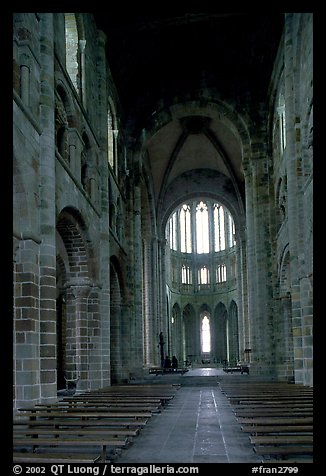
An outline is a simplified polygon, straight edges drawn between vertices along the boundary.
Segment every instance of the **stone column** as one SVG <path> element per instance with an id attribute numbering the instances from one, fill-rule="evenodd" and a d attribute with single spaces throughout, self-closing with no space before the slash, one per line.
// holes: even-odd
<path id="1" fill-rule="evenodd" d="M 39 341 L 40 324 L 39 317 L 39 248 L 40 242 L 37 238 L 20 236 L 22 237 L 15 238 L 14 269 L 14 296 L 13 300 L 14 320 L 13 354 L 15 359 L 13 385 L 14 383 L 14 395 L 15 405 L 19 407 L 27 403 L 33 404 L 37 402 L 40 397 L 40 361 L 39 354 L 40 350 Z M 53 328 L 48 330 L 53 332 Z"/>
<path id="2" fill-rule="evenodd" d="M 170 266 L 170 275 L 171 277 L 171 260 L 169 255 L 168 264 L 166 255 L 167 253 L 167 244 L 165 238 L 157 242 L 158 251 L 157 260 L 157 273 L 156 271 L 157 279 L 158 296 L 157 299 L 158 303 L 156 327 L 156 342 L 159 342 L 159 336 L 161 332 L 163 333 L 164 343 L 164 351 L 166 355 L 168 348 L 168 312 L 172 310 L 167 310 L 167 300 L 166 289 L 167 275 L 168 271 L 167 266 Z M 157 352 L 156 356 L 155 364 L 160 365 L 161 361 L 159 352 Z"/>
<path id="3" fill-rule="evenodd" d="M 143 261 L 142 238 L 141 215 L 141 187 L 136 178 L 133 189 L 133 245 L 131 265 L 130 265 L 133 270 L 134 305 L 132 319 L 130 349 L 131 347 L 131 360 L 130 365 L 132 373 L 138 375 L 140 374 L 144 361 L 143 334 L 144 330 L 143 321 Z"/>
<path id="4" fill-rule="evenodd" d="M 294 13 L 285 14 L 284 64 L 285 92 L 286 147 L 284 151 L 286 167 L 288 198 L 288 225 L 291 275 L 291 292 L 292 316 L 294 343 L 294 351 L 295 383 L 304 383 L 305 378 L 304 375 L 305 371 L 304 342 L 305 338 L 303 334 L 302 309 L 300 277 L 305 274 L 302 268 L 304 251 L 303 228 L 301 224 L 300 216 L 302 212 L 303 206 L 302 200 L 300 194 L 302 187 L 302 164 L 300 134 L 300 118 L 296 113 L 296 79 L 294 72 L 297 67 L 296 62 L 296 53 L 293 49 L 293 35 Z"/>
<path id="5" fill-rule="evenodd" d="M 40 197 L 41 201 L 40 210 L 40 232 L 42 240 L 40 247 L 40 348 L 41 369 L 40 374 L 41 395 L 42 399 L 56 398 L 56 312 L 56 260 L 55 231 L 56 227 L 55 190 L 56 185 L 55 176 L 55 101 L 54 92 L 55 88 L 54 81 L 54 46 L 53 13 L 40 13 L 40 53 L 41 62 L 40 87 L 40 121 L 42 125 L 42 132 L 40 138 Z"/>
<path id="6" fill-rule="evenodd" d="M 98 138 L 100 146 L 99 154 L 100 186 L 99 209 L 101 214 L 100 221 L 100 229 L 98 253 L 100 270 L 100 283 L 99 298 L 101 330 L 101 386 L 106 386 L 110 384 L 110 252 L 109 229 L 109 204 L 108 200 L 109 194 L 108 150 L 107 103 L 108 98 L 107 85 L 107 70 L 105 46 L 106 46 L 106 36 L 102 31 L 98 31 L 97 44 L 97 61 L 98 97 L 99 97 L 97 114 L 98 122 Z"/>
<path id="7" fill-rule="evenodd" d="M 239 341 L 239 349 L 240 359 L 243 360 L 245 354 L 244 353 L 245 349 L 250 348 L 250 327 L 248 315 L 248 299 L 247 276 L 246 242 L 246 240 L 238 238 L 237 236 L 236 267 L 237 298 L 238 308 Z"/>
<path id="8" fill-rule="evenodd" d="M 66 379 L 69 381 L 76 381 L 78 390 L 88 390 L 89 382 L 89 359 L 88 312 L 88 298 L 92 288 L 90 284 L 77 281 L 75 282 L 71 281 L 65 285 L 67 294 L 66 333 L 66 347 L 65 351 L 66 357 Z"/>
<path id="9" fill-rule="evenodd" d="M 271 304 L 272 291 L 269 273 L 271 252 L 270 242 L 269 209 L 269 189 L 268 158 L 265 154 L 263 142 L 255 144 L 256 153 L 250 164 L 250 177 L 247 173 L 246 188 L 247 240 L 248 280 L 248 302 L 251 333 L 252 362 L 251 367 L 251 373 L 266 376 L 272 376 L 274 372 L 274 359 L 271 336 L 273 332 L 273 312 Z"/>

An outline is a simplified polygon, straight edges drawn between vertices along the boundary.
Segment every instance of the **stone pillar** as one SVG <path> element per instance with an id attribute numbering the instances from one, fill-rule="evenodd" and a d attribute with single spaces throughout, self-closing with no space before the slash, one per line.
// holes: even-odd
<path id="1" fill-rule="evenodd" d="M 151 285 L 152 281 L 151 270 L 151 256 L 150 243 L 148 237 L 144 237 L 143 242 L 143 263 L 144 269 L 143 274 L 144 278 L 143 287 L 143 302 L 144 324 L 144 362 L 145 366 L 149 366 L 151 363 L 151 333 L 152 323 L 153 309 L 151 305 L 153 302 L 151 294 Z"/>
<path id="2" fill-rule="evenodd" d="M 302 190 L 302 165 L 300 129 L 300 118 L 296 110 L 297 93 L 295 72 L 297 67 L 296 54 L 293 44 L 295 18 L 293 12 L 285 15 L 284 63 L 285 93 L 286 146 L 284 151 L 286 167 L 288 198 L 288 227 L 291 270 L 290 274 L 291 280 L 291 295 L 294 344 L 295 383 L 305 383 L 306 366 L 305 345 L 309 341 L 308 358 L 312 366 L 312 326 L 304 328 L 301 290 L 302 288 L 300 280 L 304 275 L 303 260 L 304 252 L 304 242 L 302 218 L 303 203 L 302 194 L 298 193 Z"/>
<path id="3" fill-rule="evenodd" d="M 271 256 L 269 224 L 269 188 L 268 159 L 265 155 L 263 143 L 259 143 L 254 146 L 257 151 L 250 164 L 250 175 L 247 173 L 246 188 L 247 238 L 248 282 L 248 303 L 251 332 L 251 340 L 252 356 L 251 373 L 266 376 L 273 376 L 274 370 L 274 360 L 271 336 L 273 332 L 273 316 L 271 304 L 272 292 L 269 273 Z"/>
<path id="4" fill-rule="evenodd" d="M 40 324 L 39 317 L 39 249 L 40 241 L 32 238 L 20 239 L 15 238 L 16 248 L 14 255 L 14 297 L 13 301 L 14 319 L 13 355 L 15 360 L 14 365 L 14 376 L 13 380 L 14 388 L 14 397 L 15 405 L 19 407 L 27 403 L 32 404 L 37 403 L 40 397 L 40 361 L 39 354 L 40 350 L 39 341 Z M 53 328 L 48 330 L 53 332 Z"/>
<path id="5" fill-rule="evenodd" d="M 106 36 L 102 31 L 98 31 L 97 44 L 97 62 L 98 96 L 99 98 L 97 116 L 99 125 L 98 128 L 98 135 L 100 147 L 99 156 L 100 195 L 99 199 L 100 221 L 99 252 L 98 252 L 100 271 L 99 275 L 100 283 L 99 298 L 101 329 L 101 387 L 110 385 L 110 283 L 110 251 L 109 228 L 109 206 L 108 199 L 109 195 L 108 148 L 107 107 L 107 75 L 106 54 L 105 50 L 106 42 Z"/>
<path id="6" fill-rule="evenodd" d="M 130 346 L 131 350 L 131 363 L 130 361 L 131 372 L 135 375 L 139 375 L 144 362 L 143 333 L 144 332 L 143 325 L 143 261 L 142 238 L 141 215 L 141 188 L 139 183 L 135 180 L 133 191 L 133 246 L 132 255 L 133 257 L 131 267 L 133 270 L 134 303 L 133 313 L 132 317 L 131 336 Z"/>
<path id="7" fill-rule="evenodd" d="M 243 360 L 245 349 L 250 349 L 250 326 L 248 312 L 248 299 L 247 276 L 246 242 L 246 240 L 237 237 L 236 267 L 237 298 L 238 310 L 239 339 L 239 350 L 240 360 Z"/>
<path id="8" fill-rule="evenodd" d="M 66 286 L 67 305 L 66 312 L 66 347 L 65 351 L 66 363 L 66 379 L 69 381 L 77 381 L 77 388 L 81 390 L 88 390 L 89 382 L 89 346 L 88 325 L 88 299 L 91 289 L 90 283 L 74 282 L 68 282 Z"/>
<path id="9" fill-rule="evenodd" d="M 163 298 L 161 295 L 162 284 L 166 286 L 165 273 L 165 261 L 161 261 L 161 252 L 165 245 L 165 239 L 163 246 L 161 241 L 156 237 L 153 237 L 151 241 L 151 267 L 150 271 L 152 276 L 151 283 L 152 305 L 151 303 L 152 312 L 150 326 L 150 363 L 154 365 L 159 365 L 158 354 L 157 350 L 158 338 L 160 330 L 160 323 L 159 325 L 161 309 L 164 304 L 166 310 L 166 291 Z"/>
<path id="10" fill-rule="evenodd" d="M 40 137 L 40 195 L 41 203 L 39 215 L 40 219 L 40 230 L 42 241 L 40 248 L 40 349 L 41 368 L 40 375 L 41 395 L 42 399 L 56 398 L 56 321 L 56 259 L 55 236 L 56 223 L 55 194 L 55 117 L 54 112 L 55 108 L 54 85 L 54 46 L 53 13 L 40 13 L 40 55 L 42 68 L 40 78 L 41 82 L 40 89 L 40 118 L 42 125 L 42 133 Z"/>
<path id="11" fill-rule="evenodd" d="M 168 318 L 169 320 L 168 312 L 172 311 L 167 309 L 167 296 L 166 289 L 167 275 L 168 271 L 167 266 L 171 267 L 170 251 L 171 250 L 167 251 L 167 244 L 165 238 L 158 242 L 157 270 L 156 274 L 158 286 L 158 301 L 159 305 L 158 309 L 156 329 L 157 331 L 157 335 L 156 339 L 159 340 L 159 335 L 162 331 L 165 344 L 164 349 L 165 355 L 168 351 L 169 345 Z M 169 254 L 168 263 L 167 260 L 167 252 Z M 160 359 L 159 355 L 157 353 L 157 359 Z M 160 364 L 160 360 L 155 363 Z M 170 275 L 171 277 L 171 270 Z"/>

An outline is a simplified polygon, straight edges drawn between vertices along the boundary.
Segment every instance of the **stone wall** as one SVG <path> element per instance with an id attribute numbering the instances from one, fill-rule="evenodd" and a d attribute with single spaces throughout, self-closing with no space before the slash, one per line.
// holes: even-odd
<path id="1" fill-rule="evenodd" d="M 185 346 L 182 318 L 187 315 L 197 331 L 198 323 L 194 317 L 208 306 L 213 318 L 225 312 L 234 315 L 233 303 L 237 306 L 239 354 L 251 347 L 252 374 L 312 385 L 313 340 L 313 254 L 312 238 L 313 166 L 312 13 L 285 14 L 285 29 L 273 70 L 267 104 L 242 98 L 239 104 L 232 98 L 222 97 L 214 90 L 202 89 L 200 98 L 188 95 L 160 108 L 151 117 L 139 137 L 130 137 L 122 127 L 119 99 L 106 58 L 106 36 L 98 30 L 91 14 L 37 13 L 15 13 L 13 17 L 13 225 L 14 307 L 13 311 L 14 406 L 55 399 L 58 391 L 72 380 L 82 390 L 100 387 L 141 375 L 147 366 L 159 363 L 159 333 L 163 331 L 167 346 L 181 358 L 200 349 L 199 337 L 188 326 Z M 168 288 L 170 267 L 166 245 L 165 226 L 172 211 L 181 201 L 205 193 L 228 207 L 235 221 L 237 246 L 235 286 L 198 301 L 198 295 L 184 296 Z M 239 186 L 233 175 L 228 178 L 206 170 L 188 171 L 165 182 L 159 192 L 154 187 L 150 159 L 146 145 L 169 122 L 178 122 L 184 140 L 191 132 L 191 118 L 200 116 L 218 121 L 229 130 L 236 150 L 241 152 L 244 180 Z M 206 140 L 221 153 L 216 140 L 203 119 L 201 123 Z M 176 318 L 176 331 L 171 332 L 171 315 Z M 172 153 L 170 165 L 177 159 L 177 153 Z"/>

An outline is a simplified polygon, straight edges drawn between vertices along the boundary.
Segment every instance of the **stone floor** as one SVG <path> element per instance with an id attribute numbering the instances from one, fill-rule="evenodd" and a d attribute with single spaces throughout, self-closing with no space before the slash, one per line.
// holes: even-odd
<path id="1" fill-rule="evenodd" d="M 128 463 L 132 464 L 151 463 L 255 463 L 263 461 L 254 452 L 247 434 L 243 433 L 234 415 L 226 397 L 222 393 L 218 385 L 218 376 L 222 374 L 226 378 L 222 370 L 205 368 L 199 368 L 190 371 L 182 376 L 172 376 L 168 375 L 153 377 L 153 382 L 159 383 L 180 382 L 181 386 L 174 398 L 162 412 L 153 416 L 145 427 L 127 450 L 122 452 L 116 463 Z M 248 378 L 244 373 L 243 378 Z"/>

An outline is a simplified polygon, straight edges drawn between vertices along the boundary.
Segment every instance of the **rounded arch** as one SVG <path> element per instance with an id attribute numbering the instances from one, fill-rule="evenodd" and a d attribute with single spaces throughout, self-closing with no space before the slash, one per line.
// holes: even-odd
<path id="1" fill-rule="evenodd" d="M 76 279 L 86 282 L 97 281 L 97 273 L 96 262 L 92 245 L 91 246 L 92 241 L 88 232 L 88 226 L 79 210 L 73 207 L 66 207 L 57 215 L 57 230 L 63 241 L 67 254 L 71 271 L 70 274 L 69 279 L 73 280 Z"/>
<path id="2" fill-rule="evenodd" d="M 98 305 L 96 290 L 92 297 L 92 309 L 89 308 L 89 296 L 94 288 L 95 276 L 94 258 L 90 244 L 86 225 L 79 211 L 71 207 L 66 207 L 57 215 L 56 236 L 57 265 L 56 282 L 57 293 L 56 308 L 57 386 L 59 391 L 65 387 L 66 382 L 71 380 L 85 388 L 89 385 L 88 365 L 90 357 L 89 347 L 84 345 L 84 341 L 88 339 L 89 327 L 88 322 Z"/>
<path id="3" fill-rule="evenodd" d="M 163 108 L 158 108 L 157 112 L 153 113 L 147 122 L 139 137 L 139 146 L 142 147 L 143 142 L 147 142 L 150 137 L 156 134 L 159 130 L 170 122 L 190 116 L 201 117 L 216 117 L 223 121 L 233 132 L 238 138 L 242 145 L 242 149 L 245 156 L 250 152 L 250 139 L 249 130 L 243 118 L 233 106 L 213 96 L 200 97 L 200 99 L 196 98 L 192 100 L 186 99 L 175 104 L 169 105 Z"/>
<path id="4" fill-rule="evenodd" d="M 189 171 L 184 173 L 173 181 L 168 188 L 158 216 L 158 233 L 165 237 L 166 225 L 171 215 L 176 208 L 185 202 L 202 197 L 216 201 L 229 211 L 234 221 L 237 240 L 241 240 L 243 233 L 245 220 L 245 216 L 234 193 L 232 184 L 228 178 L 217 171 L 205 169 L 196 169 L 196 171 Z M 192 180 L 195 172 L 196 179 Z"/>
<path id="5" fill-rule="evenodd" d="M 60 104 L 58 107 L 58 99 L 60 103 L 61 101 L 61 105 L 64 109 L 64 112 L 58 111 L 59 113 L 63 113 L 68 127 L 71 128 L 78 127 L 78 117 L 73 97 L 63 78 L 59 76 L 56 79 L 56 108 L 60 107 Z"/>

